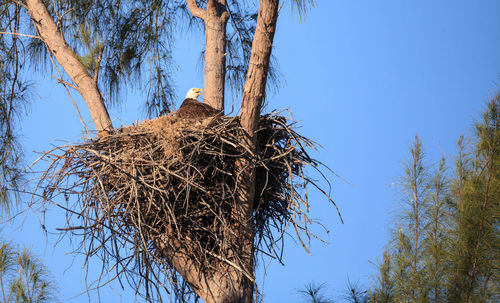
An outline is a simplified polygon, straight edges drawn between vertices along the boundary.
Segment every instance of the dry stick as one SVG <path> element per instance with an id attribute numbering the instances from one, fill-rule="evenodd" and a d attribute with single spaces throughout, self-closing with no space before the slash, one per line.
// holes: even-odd
<path id="1" fill-rule="evenodd" d="M 24 34 L 12 32 L 6 32 L 0 31 L 0 34 L 8 35 L 12 35 L 17 36 L 33 38 L 37 39 L 41 39 L 40 37 L 27 34 Z"/>
<path id="2" fill-rule="evenodd" d="M 207 253 L 212 256 L 224 262 L 225 262 L 239 271 L 243 274 L 246 275 L 244 276 L 250 280 L 250 281 L 255 282 L 255 281 L 251 275 L 236 264 L 227 259 L 208 251 Z"/>

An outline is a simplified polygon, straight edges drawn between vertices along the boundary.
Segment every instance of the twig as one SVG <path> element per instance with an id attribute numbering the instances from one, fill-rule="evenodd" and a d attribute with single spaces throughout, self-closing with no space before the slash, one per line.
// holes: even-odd
<path id="1" fill-rule="evenodd" d="M 18 36 L 31 38 L 38 39 L 42 40 L 41 39 L 41 37 L 27 34 L 16 33 L 12 32 L 6 32 L 0 31 L 0 34 L 7 35 L 13 35 Z"/>
<path id="2" fill-rule="evenodd" d="M 77 90 L 78 90 L 76 86 L 70 84 L 62 80 L 62 76 L 60 71 L 58 67 L 54 61 L 52 57 L 52 55 L 47 45 L 45 44 L 44 44 L 47 49 L 47 51 L 49 55 L 49 57 L 59 76 L 58 82 L 63 84 L 68 95 L 71 101 L 77 112 L 80 121 L 84 127 L 85 130 L 88 137 L 89 136 L 90 138 L 90 133 L 82 117 L 78 107 L 76 103 L 72 97 L 67 86 L 69 86 Z"/>
<path id="3" fill-rule="evenodd" d="M 21 2 L 20 2 L 16 0 L 8 0 L 10 1 L 26 9 L 27 9 L 27 6 Z"/>

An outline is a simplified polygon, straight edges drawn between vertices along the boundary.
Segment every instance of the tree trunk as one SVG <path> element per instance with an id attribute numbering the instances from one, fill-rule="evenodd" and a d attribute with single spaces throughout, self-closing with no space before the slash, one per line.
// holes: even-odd
<path id="1" fill-rule="evenodd" d="M 61 66 L 72 80 L 88 107 L 95 126 L 99 136 L 105 135 L 114 128 L 113 127 L 107 110 L 96 82 L 77 58 L 70 46 L 66 42 L 63 35 L 50 15 L 44 3 L 40 0 L 25 0 L 26 6 L 40 37 Z"/>
<path id="2" fill-rule="evenodd" d="M 206 42 L 205 55 L 204 85 L 205 91 L 204 102 L 221 111 L 224 112 L 225 75 L 226 73 L 226 27 L 229 15 L 226 9 L 226 0 L 210 0 L 207 4 L 207 17 L 205 21 Z"/>
<path id="3" fill-rule="evenodd" d="M 233 264 L 221 260 L 217 266 L 218 270 L 214 276 L 207 277 L 193 269 L 185 273 L 185 268 L 178 268 L 175 264 L 182 267 L 186 260 L 177 260 L 174 265 L 202 299 L 208 303 L 227 303 L 238 302 L 249 303 L 253 302 L 254 284 L 254 246 L 253 203 L 255 195 L 255 168 L 253 163 L 246 158 L 240 158 L 236 164 L 236 174 L 238 175 L 237 202 L 236 208 L 233 212 L 233 222 L 239 222 L 232 227 L 235 238 L 229 240 L 237 245 L 223 257 Z M 243 92 L 243 97 L 240 115 L 240 122 L 246 134 L 240 138 L 252 153 L 256 152 L 256 133 L 260 117 L 261 107 L 265 94 L 270 59 L 278 14 L 279 0 L 260 0 L 256 30 L 254 35 L 248 73 Z M 204 20 L 206 29 L 205 80 L 205 102 L 219 109 L 223 109 L 224 101 L 225 55 L 225 33 L 228 15 L 225 10 L 226 0 L 208 0 L 206 11 L 198 7 L 195 0 L 187 0 L 190 11 L 195 16 Z"/>
<path id="4" fill-rule="evenodd" d="M 252 152 L 256 153 L 256 132 L 259 122 L 262 104 L 265 94 L 270 59 L 278 14 L 279 0 L 261 0 L 260 3 L 256 29 L 253 40 L 248 72 L 243 91 L 243 96 L 240 114 L 240 123 L 247 135 L 242 139 L 247 145 Z M 254 194 L 255 190 L 255 169 L 251 163 L 243 163 L 247 161 L 241 160 L 240 167 L 244 172 L 240 178 L 240 189 L 237 194 L 245 209 L 246 216 L 249 222 L 252 215 Z"/>
<path id="5" fill-rule="evenodd" d="M 206 11 L 198 7 L 195 0 L 187 0 L 188 5 L 191 12 L 194 16 L 203 20 L 205 25 L 206 42 L 205 53 L 204 86 L 205 91 L 204 102 L 217 109 L 224 112 L 225 76 L 226 72 L 226 27 L 229 15 L 226 9 L 226 0 L 208 0 Z"/>
<path id="6" fill-rule="evenodd" d="M 257 130 L 260 117 L 261 107 L 265 95 L 270 59 L 278 14 L 279 0 L 260 0 L 260 3 L 256 28 L 253 40 L 251 53 L 248 71 L 243 92 L 240 116 L 242 126 L 247 132 L 252 141 L 252 145 L 255 146 L 255 131 Z"/>
<path id="7" fill-rule="evenodd" d="M 236 262 L 237 258 L 232 258 L 235 263 L 230 264 L 222 260 L 216 264 L 212 264 L 216 269 L 210 274 L 201 270 L 195 261 L 191 259 L 184 248 L 197 243 L 190 243 L 190 239 L 186 238 L 182 239 L 182 246 L 174 232 L 171 231 L 166 233 L 155 242 L 155 246 L 168 261 L 190 286 L 193 291 L 206 303 L 251 303 L 253 298 L 253 280 L 251 272 L 243 272 L 241 268 L 234 266 Z M 227 260 L 230 257 L 225 256 Z M 236 241 L 239 239 L 232 239 Z"/>
<path id="8" fill-rule="evenodd" d="M 240 114 L 240 122 L 245 134 L 240 139 L 252 153 L 257 153 L 256 138 L 256 132 L 260 119 L 262 102 L 265 96 L 266 86 L 272 48 L 278 14 L 279 0 L 260 0 L 256 29 L 253 39 L 248 71 L 243 92 Z M 255 193 L 256 170 L 254 164 L 250 161 L 252 154 L 247 158 L 241 158 L 236 162 L 237 180 L 238 185 L 236 195 L 238 201 L 235 213 L 236 221 L 241 225 L 235 226 L 241 245 L 240 258 L 244 264 L 244 270 L 250 272 L 254 277 L 254 243 L 255 231 L 253 221 L 253 216 Z M 247 281 L 241 288 L 241 295 L 245 298 L 244 302 L 252 302 L 254 281 Z"/>

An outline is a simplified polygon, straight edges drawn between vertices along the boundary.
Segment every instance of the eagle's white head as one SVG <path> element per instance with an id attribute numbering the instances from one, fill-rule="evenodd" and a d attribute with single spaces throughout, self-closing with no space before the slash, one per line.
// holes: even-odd
<path id="1" fill-rule="evenodd" d="M 190 98 L 195 99 L 203 93 L 203 90 L 200 88 L 192 88 L 187 92 L 186 97 L 186 99 Z"/>

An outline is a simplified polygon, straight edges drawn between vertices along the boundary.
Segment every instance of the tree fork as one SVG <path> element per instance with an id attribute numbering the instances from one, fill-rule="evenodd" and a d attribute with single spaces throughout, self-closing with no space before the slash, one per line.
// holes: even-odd
<path id="1" fill-rule="evenodd" d="M 187 0 L 188 6 L 193 16 L 200 18 L 204 21 L 206 38 L 205 57 L 204 82 L 205 93 L 204 98 L 204 102 L 219 110 L 224 111 L 225 78 L 226 72 L 226 28 L 229 17 L 229 14 L 226 9 L 226 0 L 208 0 L 206 10 L 199 8 L 195 0 Z"/>
<path id="2" fill-rule="evenodd" d="M 97 84 L 77 58 L 70 46 L 68 45 L 46 7 L 41 0 L 26 0 L 25 2 L 29 14 L 37 30 L 40 37 L 55 58 L 75 84 L 76 88 L 88 106 L 91 116 L 99 136 L 104 136 L 113 129 L 112 123 Z"/>

